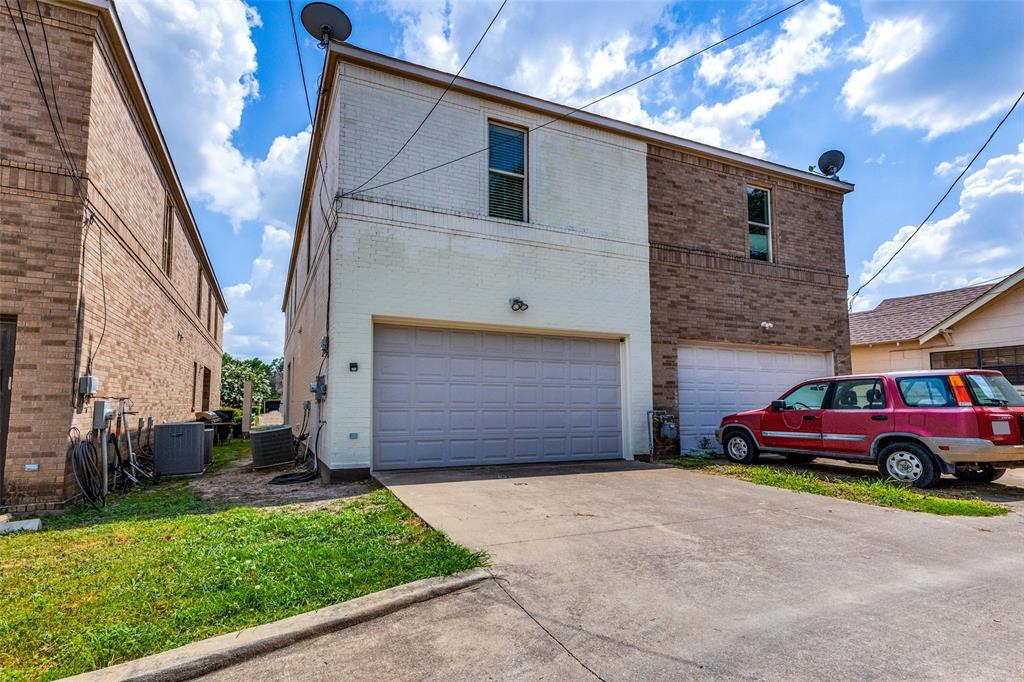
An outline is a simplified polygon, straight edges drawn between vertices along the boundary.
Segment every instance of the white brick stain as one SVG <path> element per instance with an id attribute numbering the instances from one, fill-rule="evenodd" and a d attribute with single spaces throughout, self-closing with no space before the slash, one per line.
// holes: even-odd
<path id="1" fill-rule="evenodd" d="M 486 154 L 480 154 L 430 173 L 341 201 L 333 246 L 328 405 L 329 439 L 325 460 L 334 468 L 369 466 L 372 452 L 372 399 L 373 325 L 375 320 L 584 335 L 612 335 L 622 338 L 624 457 L 646 450 L 646 412 L 651 406 L 651 352 L 645 144 L 562 122 L 529 137 L 529 224 L 486 218 Z M 361 67 L 343 67 L 331 125 L 339 126 L 340 184 L 343 192 L 357 186 L 392 156 L 429 108 L 441 90 Z M 371 187 L 485 147 L 488 118 L 533 127 L 548 119 L 462 94 L 450 92 L 414 141 Z M 288 352 L 308 356 L 306 346 L 319 340 L 318 334 L 289 335 Z M 512 313 L 507 302 L 512 295 L 524 298 L 531 307 L 524 313 Z M 359 362 L 359 372 L 349 372 L 349 362 Z M 322 296 L 313 296 L 317 307 L 325 305 Z M 292 381 L 300 392 L 307 381 Z"/>

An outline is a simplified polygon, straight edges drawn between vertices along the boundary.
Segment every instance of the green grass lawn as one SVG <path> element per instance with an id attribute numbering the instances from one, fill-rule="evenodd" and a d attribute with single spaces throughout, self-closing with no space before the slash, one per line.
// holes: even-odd
<path id="1" fill-rule="evenodd" d="M 678 458 L 667 461 L 672 465 L 739 479 L 758 484 L 838 498 L 880 506 L 949 516 L 1000 516 L 1010 512 L 1007 507 L 978 499 L 953 499 L 929 495 L 893 482 L 874 477 L 861 478 L 852 480 L 824 478 L 813 473 L 761 465 L 752 466 L 725 464 L 702 459 Z"/>
<path id="2" fill-rule="evenodd" d="M 54 679 L 122 662 L 237 629 L 265 623 L 422 578 L 444 575 L 483 565 L 487 557 L 453 544 L 445 535 L 426 526 L 385 489 L 372 490 L 368 495 L 315 510 L 297 509 L 218 508 L 194 495 L 183 482 L 173 482 L 123 496 L 101 513 L 83 506 L 47 521 L 43 532 L 0 536 L 0 680 Z M 248 453 L 247 441 L 217 448 L 218 466 Z"/>

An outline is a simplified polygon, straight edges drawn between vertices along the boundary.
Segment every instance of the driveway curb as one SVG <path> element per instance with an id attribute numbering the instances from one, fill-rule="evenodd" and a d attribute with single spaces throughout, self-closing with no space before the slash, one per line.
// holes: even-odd
<path id="1" fill-rule="evenodd" d="M 80 682 L 167 682 L 192 679 L 268 652 L 284 648 L 301 641 L 346 628 L 393 613 L 409 606 L 470 587 L 493 577 L 488 569 L 478 568 L 444 577 L 424 579 L 270 623 L 220 635 L 165 652 L 65 679 Z"/>

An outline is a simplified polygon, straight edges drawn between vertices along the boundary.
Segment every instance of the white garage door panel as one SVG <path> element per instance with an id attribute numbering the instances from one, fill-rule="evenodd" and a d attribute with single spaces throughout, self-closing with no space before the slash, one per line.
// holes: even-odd
<path id="1" fill-rule="evenodd" d="M 379 470 L 523 462 L 621 458 L 622 436 L 619 348 L 618 341 L 389 326 L 375 326 L 374 377 L 374 465 Z"/>
<path id="2" fill-rule="evenodd" d="M 787 389 L 802 380 L 832 374 L 830 354 L 816 351 L 793 351 L 746 347 L 682 346 L 678 351 L 679 406 L 681 446 L 684 450 L 697 447 L 701 437 L 712 437 L 722 417 L 731 413 L 765 406 Z"/>

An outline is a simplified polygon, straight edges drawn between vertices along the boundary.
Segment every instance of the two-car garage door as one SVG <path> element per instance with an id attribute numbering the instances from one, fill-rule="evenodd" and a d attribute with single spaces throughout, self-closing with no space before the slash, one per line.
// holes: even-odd
<path id="1" fill-rule="evenodd" d="M 373 408 L 373 462 L 376 469 L 400 469 L 528 462 L 622 458 L 622 430 L 619 345 L 617 340 L 378 325 L 374 327 Z"/>
<path id="2" fill-rule="evenodd" d="M 680 445 L 683 450 L 697 447 L 702 437 L 712 437 L 722 417 L 735 412 L 766 406 L 793 385 L 807 379 L 833 374 L 831 354 L 826 352 L 794 350 L 775 350 L 759 347 L 683 345 L 678 350 L 678 390 L 680 429 Z"/>

